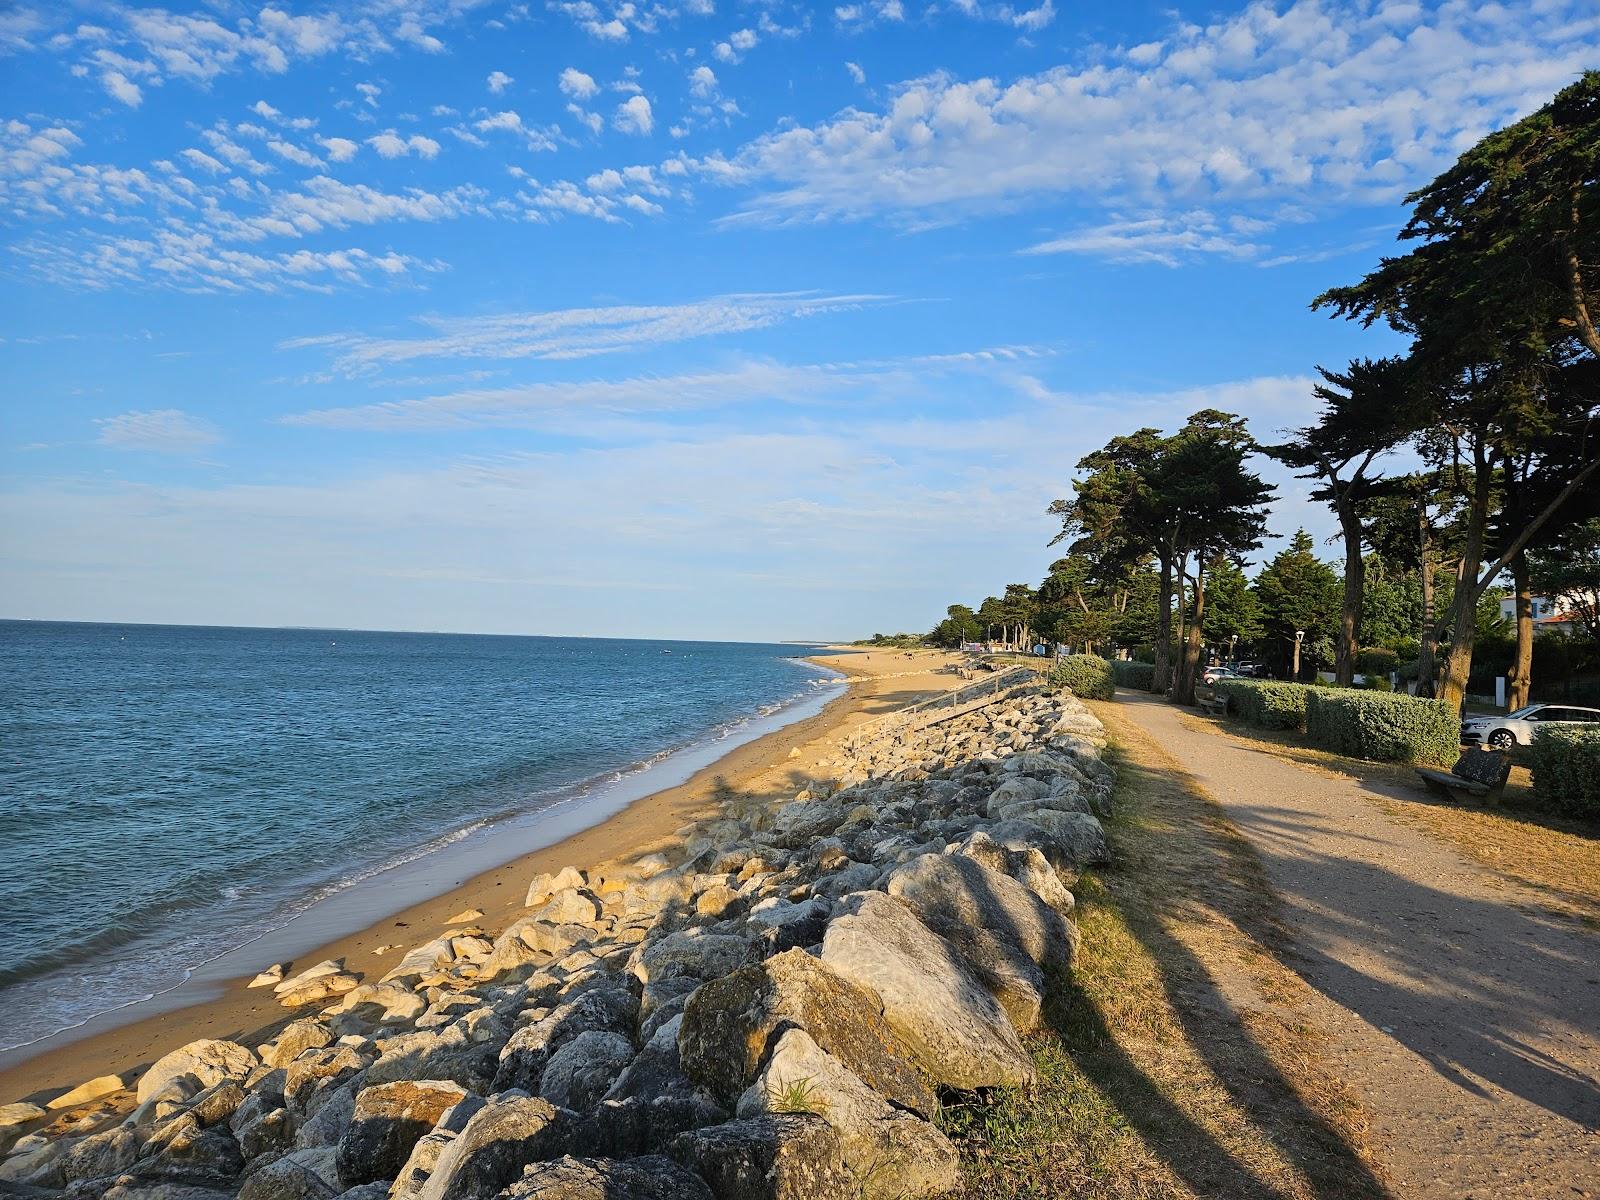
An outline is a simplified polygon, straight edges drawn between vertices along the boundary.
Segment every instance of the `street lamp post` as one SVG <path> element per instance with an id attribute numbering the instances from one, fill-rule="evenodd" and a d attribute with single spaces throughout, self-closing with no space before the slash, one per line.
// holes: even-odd
<path id="1" fill-rule="evenodd" d="M 1295 636 L 1291 680 L 1297 682 L 1300 670 L 1301 647 L 1305 636 L 1305 630 L 1297 630 Z"/>

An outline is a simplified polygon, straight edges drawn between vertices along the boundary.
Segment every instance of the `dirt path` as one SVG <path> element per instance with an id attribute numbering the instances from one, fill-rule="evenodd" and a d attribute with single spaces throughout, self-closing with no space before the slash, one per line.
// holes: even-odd
<path id="1" fill-rule="evenodd" d="M 1315 1016 L 1335 1039 L 1341 1073 L 1371 1112 L 1373 1144 L 1400 1196 L 1424 1198 L 1600 1196 L 1600 937 L 1541 905 L 1539 895 L 1502 882 L 1421 831 L 1392 820 L 1354 781 L 1326 776 L 1191 727 L 1177 709 L 1153 698 L 1121 695 L 1116 708 L 1153 737 L 1216 800 L 1260 856 L 1269 879 L 1284 901 L 1294 943 L 1289 963 L 1319 995 Z"/>

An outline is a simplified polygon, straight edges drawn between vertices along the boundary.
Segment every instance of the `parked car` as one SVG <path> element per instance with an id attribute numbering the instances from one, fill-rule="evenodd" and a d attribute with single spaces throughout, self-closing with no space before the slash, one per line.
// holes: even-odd
<path id="1" fill-rule="evenodd" d="M 1518 709 L 1508 714 L 1470 717 L 1461 722 L 1461 739 L 1463 744 L 1483 744 L 1501 749 L 1530 745 L 1536 731 L 1542 726 L 1554 724 L 1600 725 L 1600 709 L 1547 703 L 1535 703 Z"/>
<path id="2" fill-rule="evenodd" d="M 1214 665 L 1204 669 L 1202 678 L 1205 684 L 1209 686 L 1215 684 L 1219 679 L 1234 678 L 1238 677 L 1238 673 L 1233 668 L 1223 665 Z"/>

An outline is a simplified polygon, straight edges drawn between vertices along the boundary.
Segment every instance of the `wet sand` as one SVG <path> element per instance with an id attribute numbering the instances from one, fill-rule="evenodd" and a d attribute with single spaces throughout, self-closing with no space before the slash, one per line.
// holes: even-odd
<path id="1" fill-rule="evenodd" d="M 377 954 L 378 946 L 418 946 L 443 931 L 450 916 L 475 908 L 485 915 L 474 923 L 495 934 L 522 913 L 528 880 L 537 873 L 643 855 L 671 847 L 685 823 L 713 811 L 719 782 L 746 793 L 773 797 L 796 790 L 850 727 L 959 684 L 956 675 L 939 670 L 955 657 L 931 652 L 875 651 L 812 657 L 812 661 L 847 674 L 850 688 L 819 714 L 784 727 L 737 748 L 680 785 L 647 796 L 605 820 L 554 845 L 464 880 L 436 897 L 388 915 L 361 930 L 298 957 L 294 970 L 328 958 L 343 959 L 348 970 L 374 980 L 396 965 L 404 949 Z M 37 1053 L 0 1071 L 0 1104 L 26 1098 L 41 1102 L 87 1079 L 118 1072 L 127 1083 L 158 1057 L 197 1038 L 225 1038 L 254 1047 L 298 1015 L 274 1003 L 271 988 L 249 990 L 245 976 L 223 983 L 218 997 L 72 1040 L 70 1032 L 40 1045 Z"/>

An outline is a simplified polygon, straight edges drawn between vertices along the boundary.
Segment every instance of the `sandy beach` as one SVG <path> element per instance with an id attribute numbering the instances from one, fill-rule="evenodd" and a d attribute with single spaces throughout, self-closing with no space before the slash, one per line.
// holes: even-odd
<path id="1" fill-rule="evenodd" d="M 855 724 L 953 687 L 961 681 L 944 669 L 953 656 L 931 652 L 875 651 L 819 655 L 811 660 L 844 673 L 851 679 L 847 692 L 818 713 L 737 748 L 684 783 L 643 798 L 608 819 L 565 840 L 468 879 L 429 900 L 392 913 L 357 932 L 298 957 L 300 968 L 326 958 L 342 959 L 348 970 L 374 980 L 392 967 L 404 950 L 377 951 L 380 946 L 410 948 L 439 934 L 451 916 L 475 908 L 485 915 L 474 923 L 495 934 L 521 913 L 527 882 L 535 874 L 669 849 L 682 825 L 711 809 L 722 786 L 767 798 L 793 791 Z M 218 998 L 68 1041 L 66 1034 L 41 1045 L 37 1054 L 0 1070 L 0 1103 L 29 1098 L 41 1103 L 85 1080 L 116 1072 L 128 1082 L 160 1055 L 197 1038 L 224 1038 L 255 1046 L 299 1014 L 275 1004 L 270 989 L 249 990 L 244 976 L 227 982 Z"/>

